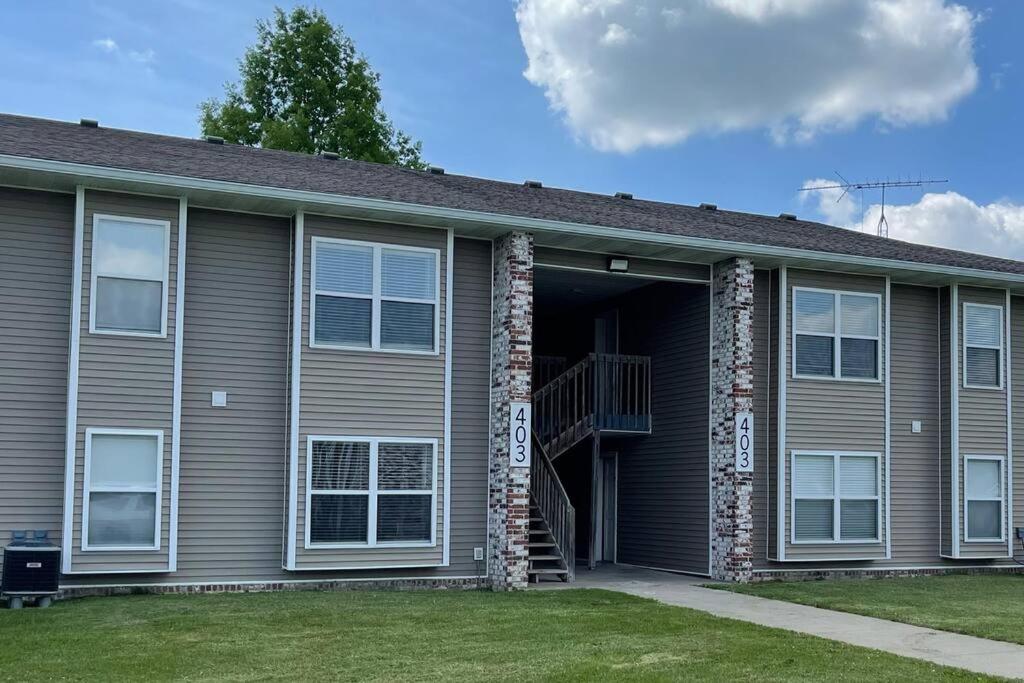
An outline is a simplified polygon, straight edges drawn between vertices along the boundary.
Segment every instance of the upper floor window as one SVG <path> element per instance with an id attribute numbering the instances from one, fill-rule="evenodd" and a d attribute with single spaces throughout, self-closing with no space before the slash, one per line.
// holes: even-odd
<path id="1" fill-rule="evenodd" d="M 131 335 L 162 336 L 166 335 L 168 268 L 170 222 L 111 216 L 95 215 L 93 225 L 92 238 L 90 332 Z"/>
<path id="2" fill-rule="evenodd" d="M 433 543 L 436 487 L 436 442 L 432 440 L 385 438 L 344 438 L 310 437 L 308 449 L 307 510 L 307 546 L 390 545 L 427 545 Z"/>
<path id="3" fill-rule="evenodd" d="M 999 388 L 1002 384 L 1001 360 L 1002 354 L 1002 345 L 1003 309 L 999 306 L 965 303 L 963 317 L 964 352 L 963 360 L 964 368 L 963 379 L 965 387 Z"/>
<path id="4" fill-rule="evenodd" d="M 90 429 L 86 433 L 85 473 L 83 499 L 83 550 L 156 550 L 160 544 L 160 511 L 163 432 L 151 430 Z"/>
<path id="5" fill-rule="evenodd" d="M 312 346 L 359 349 L 434 353 L 437 349 L 439 318 L 439 266 L 440 254 L 439 250 L 373 244 L 314 237 L 312 241 L 312 282 L 310 338 Z"/>
<path id="6" fill-rule="evenodd" d="M 877 295 L 793 288 L 793 352 L 794 376 L 865 380 L 877 380 L 879 376 L 879 353 L 881 297 Z"/>
<path id="7" fill-rule="evenodd" d="M 794 542 L 877 542 L 879 538 L 879 458 L 877 454 L 850 453 L 801 453 L 793 453 L 792 468 L 792 522 Z"/>

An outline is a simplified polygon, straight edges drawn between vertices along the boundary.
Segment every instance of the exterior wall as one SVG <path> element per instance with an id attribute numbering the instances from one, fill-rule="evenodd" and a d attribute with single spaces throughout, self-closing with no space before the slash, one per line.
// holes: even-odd
<path id="1" fill-rule="evenodd" d="M 444 458 L 445 350 L 449 338 L 445 328 L 447 283 L 447 236 L 446 231 L 362 223 L 306 214 L 303 256 L 302 330 L 296 543 L 296 569 L 359 568 L 387 565 L 440 566 L 443 562 L 444 511 L 445 505 L 443 484 L 447 463 Z M 415 437 L 437 439 L 436 541 L 431 547 L 326 548 L 306 547 L 307 436 L 342 436 Z M 437 355 L 342 350 L 310 347 L 310 270 L 313 236 L 430 248 L 440 250 L 440 329 Z"/>
<path id="2" fill-rule="evenodd" d="M 74 196 L 0 188 L 0 555 L 13 530 L 44 530 L 55 544 L 61 541 L 65 457 L 64 453 L 70 307 L 72 271 Z"/>
<path id="3" fill-rule="evenodd" d="M 530 233 L 507 233 L 493 243 L 491 350 L 490 449 L 488 479 L 488 573 L 494 590 L 524 589 L 527 582 L 530 503 L 530 468 L 512 466 L 509 429 L 512 403 L 532 401 L 533 310 L 533 237 Z"/>
<path id="4" fill-rule="evenodd" d="M 952 445 L 953 421 L 951 380 L 952 376 L 951 355 L 951 307 L 952 287 L 944 287 L 939 290 L 939 361 L 940 443 L 938 496 L 940 513 L 939 522 L 940 554 L 945 557 L 952 557 L 954 553 L 953 544 L 953 528 Z"/>
<path id="5" fill-rule="evenodd" d="M 939 491 L 936 469 L 940 443 L 939 368 L 936 358 L 939 345 L 938 310 L 938 289 L 894 284 L 891 289 L 891 434 L 890 495 L 892 546 L 892 563 L 900 565 L 937 563 L 939 551 Z M 913 433 L 911 423 L 921 421 L 921 433 Z"/>
<path id="6" fill-rule="evenodd" d="M 959 428 L 959 448 L 957 485 L 959 493 L 957 507 L 960 523 L 960 557 L 1006 557 L 1009 552 L 1006 542 L 987 543 L 966 541 L 964 462 L 967 455 L 996 455 L 1006 457 L 1008 440 L 1006 376 L 1008 371 L 1005 332 L 1006 308 L 1006 291 L 1002 290 L 971 288 L 960 286 L 958 290 L 957 318 L 959 329 L 957 336 Z M 971 388 L 964 386 L 964 303 L 975 303 L 999 306 L 1003 311 L 1004 320 L 1002 366 L 1003 387 L 998 389 Z M 1004 518 L 1004 538 L 1008 537 L 1012 525 Z M 1004 486 L 1009 484 L 1009 478 L 1004 475 Z"/>
<path id="7" fill-rule="evenodd" d="M 885 380 L 888 351 L 885 347 L 886 331 L 886 286 L 884 278 L 790 269 L 787 274 L 785 359 L 787 367 L 785 457 L 782 465 L 785 469 L 785 560 L 844 559 L 884 559 L 886 555 L 885 493 L 886 489 Z M 880 530 L 881 542 L 860 544 L 793 544 L 791 529 L 791 458 L 794 450 L 855 451 L 880 453 L 879 466 L 881 473 L 880 504 L 882 511 Z M 863 382 L 800 378 L 794 377 L 793 358 L 793 287 L 806 287 L 877 294 L 882 296 L 880 336 L 881 359 L 879 365 L 880 381 Z"/>
<path id="8" fill-rule="evenodd" d="M 711 441 L 710 446 L 712 518 L 711 545 L 712 549 L 711 572 L 715 578 L 743 582 L 749 581 L 752 567 L 753 531 L 752 499 L 754 482 L 753 472 L 737 472 L 737 414 L 753 413 L 754 399 L 753 345 L 755 340 L 753 322 L 754 272 L 750 259 L 736 258 L 715 264 L 712 286 L 713 296 L 711 318 Z"/>
<path id="9" fill-rule="evenodd" d="M 177 253 L 179 202 L 175 199 L 85 191 L 79 374 L 71 571 L 78 573 L 123 571 L 152 572 L 166 571 L 170 564 L 172 477 L 172 391 L 174 364 Z M 86 429 L 113 428 L 162 430 L 163 434 L 163 475 L 161 483 L 159 549 L 152 551 L 126 551 L 82 550 L 82 526 Z M 170 227 L 166 337 L 157 338 L 89 333 L 93 222 L 96 214 L 169 221 Z"/>
<path id="10" fill-rule="evenodd" d="M 777 396 L 773 394 L 777 387 L 777 349 L 774 345 L 777 335 L 773 333 L 773 325 L 777 325 L 777 309 L 772 306 L 775 295 L 774 271 L 754 270 L 753 319 L 753 408 L 755 419 L 753 487 L 751 502 L 753 523 L 752 536 L 752 567 L 764 566 L 774 551 L 775 527 L 771 516 L 774 468 L 772 464 L 775 451 L 773 447 L 777 434 L 774 426 L 776 417 L 772 412 L 777 409 Z"/>
<path id="11" fill-rule="evenodd" d="M 691 280 L 695 282 L 707 282 L 709 277 L 709 269 L 706 264 L 690 263 L 634 257 L 627 257 L 629 261 L 628 274 L 615 274 L 616 277 L 644 276 Z M 598 253 L 577 251 L 537 246 L 535 252 L 535 259 L 537 266 L 546 266 L 608 273 L 608 260 L 611 255 Z"/>
<path id="12" fill-rule="evenodd" d="M 709 300 L 708 286 L 664 283 L 643 288 L 642 293 L 626 297 L 621 305 L 621 343 L 624 353 L 651 356 L 652 431 L 649 436 L 623 440 L 619 446 L 617 560 L 623 563 L 704 574 L 709 572 L 709 484 L 708 443 L 709 340 Z"/>
<path id="13" fill-rule="evenodd" d="M 1016 529 L 1024 526 L 1024 297 L 1012 296 L 1010 307 L 1011 335 L 1009 347 L 1011 368 L 1011 420 L 1012 434 L 1011 445 L 1014 471 L 1012 492 L 1013 496 L 1010 530 L 1014 538 L 1012 542 L 1014 558 L 1024 562 L 1024 543 L 1016 538 Z"/>

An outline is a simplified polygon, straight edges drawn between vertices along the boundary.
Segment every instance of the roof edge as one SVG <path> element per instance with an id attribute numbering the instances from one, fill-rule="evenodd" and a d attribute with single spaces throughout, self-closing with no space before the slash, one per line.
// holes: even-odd
<path id="1" fill-rule="evenodd" d="M 0 166 L 22 170 L 49 172 L 72 176 L 89 176 L 110 180 L 148 184 L 184 190 L 216 192 L 300 203 L 313 203 L 367 211 L 376 211 L 486 224 L 510 229 L 551 232 L 674 246 L 709 252 L 737 252 L 743 255 L 787 259 L 808 259 L 902 271 L 961 277 L 992 279 L 1010 283 L 1024 284 L 1024 275 L 1005 272 L 881 258 L 680 235 L 519 216 L 303 190 L 298 190 L 127 169 L 4 154 L 0 154 Z"/>

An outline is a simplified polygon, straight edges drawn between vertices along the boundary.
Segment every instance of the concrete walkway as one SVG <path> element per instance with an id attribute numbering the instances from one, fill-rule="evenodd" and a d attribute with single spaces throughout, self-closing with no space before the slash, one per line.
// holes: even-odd
<path id="1" fill-rule="evenodd" d="M 579 569 L 576 583 L 562 587 L 601 588 L 653 599 L 667 604 L 699 610 L 719 616 L 821 637 L 984 674 L 1013 678 L 1024 678 L 1024 646 L 930 629 L 901 623 L 701 587 L 709 580 L 655 571 L 617 566 L 590 571 Z M 556 584 L 541 584 L 545 587 L 556 588 Z"/>

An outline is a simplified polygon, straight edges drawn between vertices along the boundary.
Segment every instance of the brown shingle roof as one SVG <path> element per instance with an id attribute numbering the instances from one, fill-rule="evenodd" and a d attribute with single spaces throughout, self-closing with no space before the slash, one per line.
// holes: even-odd
<path id="1" fill-rule="evenodd" d="M 887 239 L 818 223 L 721 210 L 709 211 L 695 207 L 635 199 L 627 199 L 563 189 L 526 187 L 517 184 L 449 174 L 437 174 L 372 163 L 346 160 L 334 161 L 303 154 L 233 145 L 107 128 L 90 128 L 71 123 L 0 114 L 0 154 L 286 189 L 326 193 L 539 219 L 831 253 L 1024 275 L 1024 262 Z"/>

